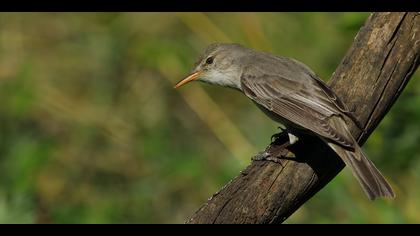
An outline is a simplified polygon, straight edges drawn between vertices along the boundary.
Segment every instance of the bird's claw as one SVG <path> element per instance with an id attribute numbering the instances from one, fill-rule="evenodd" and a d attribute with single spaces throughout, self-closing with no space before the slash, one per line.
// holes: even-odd
<path id="1" fill-rule="evenodd" d="M 285 135 L 286 135 L 285 129 L 281 128 L 283 127 L 278 127 L 279 130 L 280 128 L 280 132 L 272 135 L 270 139 L 272 144 L 274 142 L 278 139 L 281 138 Z"/>
<path id="2" fill-rule="evenodd" d="M 267 160 L 267 158 L 271 155 L 268 152 L 264 151 L 265 152 L 261 152 L 251 158 L 252 161 L 262 161 Z"/>
<path id="3" fill-rule="evenodd" d="M 271 155 L 271 154 L 266 151 L 264 151 L 251 158 L 252 161 L 270 161 L 276 163 L 280 163 L 281 165 L 283 158 Z"/>

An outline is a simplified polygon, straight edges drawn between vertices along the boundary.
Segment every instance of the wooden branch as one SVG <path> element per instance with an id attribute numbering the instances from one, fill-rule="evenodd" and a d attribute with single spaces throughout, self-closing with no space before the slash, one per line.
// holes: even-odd
<path id="1" fill-rule="evenodd" d="M 211 198 L 185 223 L 281 223 L 337 175 L 344 168 L 344 163 L 327 147 L 320 140 L 310 137 L 306 137 L 294 145 L 288 147 L 287 138 L 281 138 L 267 147 L 266 151 L 273 155 L 285 157 L 291 152 L 295 154 L 296 158 L 284 158 L 278 163 L 267 161 L 254 161 L 245 170 Z M 351 47 L 330 81 L 330 85 L 333 89 L 349 107 L 364 127 L 365 131 L 360 130 L 349 121 L 352 134 L 363 144 L 385 115 L 396 100 L 419 64 L 420 46 L 420 18 L 419 13 L 375 13 L 370 16 L 360 30 Z"/>

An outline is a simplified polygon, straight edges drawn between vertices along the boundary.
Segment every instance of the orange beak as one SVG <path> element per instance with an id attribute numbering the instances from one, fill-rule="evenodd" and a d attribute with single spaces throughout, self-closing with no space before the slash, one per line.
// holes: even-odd
<path id="1" fill-rule="evenodd" d="M 176 84 L 174 87 L 174 88 L 178 88 L 185 84 L 186 84 L 192 81 L 198 79 L 202 72 L 198 71 L 199 72 L 196 72 L 190 75 Z"/>

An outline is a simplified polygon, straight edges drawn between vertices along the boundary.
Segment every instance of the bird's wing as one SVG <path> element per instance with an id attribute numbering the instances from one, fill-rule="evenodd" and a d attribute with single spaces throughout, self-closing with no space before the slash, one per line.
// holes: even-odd
<path id="1" fill-rule="evenodd" d="M 241 75 L 241 84 L 243 92 L 252 100 L 272 112 L 294 124 L 309 130 L 344 147 L 354 149 L 354 142 L 350 134 L 347 129 L 341 129 L 336 126 L 332 117 L 343 116 L 342 110 L 346 111 L 346 107 L 341 103 L 337 97 L 323 82 L 316 78 L 311 78 L 315 75 L 303 73 L 305 68 L 301 68 L 300 73 L 295 74 L 290 72 L 284 73 L 268 73 L 261 67 L 257 68 L 255 67 L 245 67 Z M 290 78 L 293 76 L 298 76 L 298 78 Z"/>

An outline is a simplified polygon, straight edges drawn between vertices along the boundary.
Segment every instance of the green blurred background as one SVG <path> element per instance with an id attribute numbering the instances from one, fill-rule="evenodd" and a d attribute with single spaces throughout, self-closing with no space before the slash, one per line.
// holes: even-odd
<path id="1" fill-rule="evenodd" d="M 358 30 L 369 15 L 365 13 L 124 13 L 115 14 L 61 13 L 1 13 L 0 21 L 0 223 L 182 223 L 210 196 L 235 176 L 250 162 L 250 157 L 266 146 L 277 125 L 266 117 L 248 100 L 235 91 L 196 83 L 175 91 L 172 86 L 187 74 L 198 56 L 210 42 L 237 42 L 253 48 L 295 58 L 307 64 L 324 79 L 328 80 L 351 44 Z M 386 200 L 369 202 L 347 169 L 288 219 L 285 223 L 420 223 L 420 90 L 419 73 L 416 73 L 397 102 L 363 147 L 365 151 L 392 183 L 398 196 L 394 201 Z"/>

